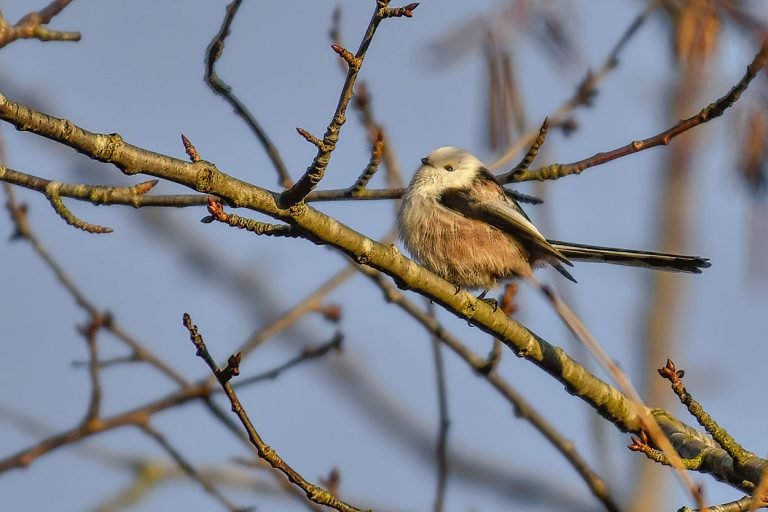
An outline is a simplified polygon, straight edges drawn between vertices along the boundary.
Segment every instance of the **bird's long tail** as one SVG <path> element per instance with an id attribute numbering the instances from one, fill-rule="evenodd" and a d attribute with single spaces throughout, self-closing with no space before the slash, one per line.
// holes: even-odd
<path id="1" fill-rule="evenodd" d="M 677 272 L 701 273 L 702 269 L 710 267 L 709 259 L 693 256 L 605 247 L 595 246 L 550 240 L 548 241 L 552 245 L 568 259 L 589 262 L 599 262 L 648 268 L 658 270 Z"/>

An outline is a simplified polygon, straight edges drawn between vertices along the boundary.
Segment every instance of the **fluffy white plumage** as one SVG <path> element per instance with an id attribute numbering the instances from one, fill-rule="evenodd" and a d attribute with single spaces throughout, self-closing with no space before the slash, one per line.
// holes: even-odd
<path id="1" fill-rule="evenodd" d="M 672 271 L 697 272 L 710 265 L 706 259 L 668 254 L 565 243 L 547 240 L 527 217 L 515 199 L 501 186 L 478 158 L 463 149 L 449 146 L 436 149 L 422 160 L 404 196 L 399 215 L 400 236 L 409 252 L 424 265 L 448 281 L 462 287 L 489 289 L 497 286 L 499 280 L 529 276 L 535 266 L 550 264 L 568 278 L 574 280 L 562 265 L 571 265 L 569 258 L 645 267 Z"/>

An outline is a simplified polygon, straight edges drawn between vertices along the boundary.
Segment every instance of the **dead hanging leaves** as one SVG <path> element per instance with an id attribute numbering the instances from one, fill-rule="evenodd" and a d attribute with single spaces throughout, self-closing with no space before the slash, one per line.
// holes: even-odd
<path id="1" fill-rule="evenodd" d="M 736 169 L 747 189 L 756 196 L 761 196 L 765 193 L 768 182 L 768 87 L 763 87 L 764 93 L 751 103 L 748 107 L 742 129 L 742 143 L 739 153 L 738 162 Z"/>
<path id="2" fill-rule="evenodd" d="M 665 5 L 675 26 L 673 34 L 675 56 L 679 63 L 686 65 L 708 62 L 717 49 L 722 24 L 719 11 L 714 0 L 666 0 Z"/>

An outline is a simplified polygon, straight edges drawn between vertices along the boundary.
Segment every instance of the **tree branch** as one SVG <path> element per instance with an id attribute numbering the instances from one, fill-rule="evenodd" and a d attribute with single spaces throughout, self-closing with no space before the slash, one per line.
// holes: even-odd
<path id="1" fill-rule="evenodd" d="M 289 208 L 304 200 L 307 195 L 312 192 L 323 177 L 339 137 L 341 129 L 346 120 L 346 109 L 353 95 L 353 88 L 358 75 L 364 61 L 367 50 L 380 23 L 384 18 L 403 16 L 410 17 L 418 4 L 410 4 L 406 7 L 393 9 L 388 7 L 390 0 L 376 0 L 375 10 L 357 52 L 353 55 L 336 44 L 333 49 L 343 57 L 349 54 L 345 59 L 349 65 L 347 74 L 334 115 L 327 128 L 312 164 L 297 183 L 292 187 L 282 193 L 279 199 L 280 208 Z"/>
<path id="2" fill-rule="evenodd" d="M 643 140 L 638 140 L 611 151 L 598 153 L 586 159 L 569 164 L 553 164 L 534 170 L 514 171 L 499 176 L 499 180 L 503 183 L 527 181 L 532 180 L 553 180 L 574 174 L 579 174 L 588 168 L 600 165 L 656 146 L 669 144 L 673 138 L 697 126 L 719 117 L 740 98 L 741 94 L 746 90 L 751 82 L 764 67 L 768 61 L 768 40 L 765 40 L 741 79 L 729 92 L 704 108 L 697 114 L 679 122 L 674 126 L 658 134 Z"/>
<path id="3" fill-rule="evenodd" d="M 631 401 L 616 389 L 590 373 L 560 348 L 550 344 L 501 312 L 497 311 L 467 292 L 455 293 L 455 286 L 433 274 L 402 255 L 395 246 L 378 243 L 356 232 L 343 224 L 305 204 L 286 209 L 279 208 L 277 194 L 239 180 L 222 172 L 209 162 L 203 161 L 192 163 L 142 149 L 124 142 L 118 134 L 106 135 L 89 132 L 68 121 L 51 117 L 9 100 L 0 93 L 0 118 L 13 124 L 22 130 L 29 131 L 69 146 L 94 159 L 113 164 L 129 175 L 142 173 L 176 182 L 203 193 L 220 197 L 233 206 L 248 208 L 304 230 L 313 243 L 331 246 L 358 262 L 381 271 L 393 277 L 399 286 L 410 289 L 438 303 L 457 316 L 470 321 L 479 328 L 500 340 L 517 355 L 533 363 L 561 382 L 569 393 L 582 399 L 622 431 L 639 431 L 641 424 L 636 410 Z M 729 483 L 742 487 L 745 478 L 738 476 Z M 678 421 L 680 430 L 685 426 Z"/>
<path id="4" fill-rule="evenodd" d="M 0 48 L 5 46 L 19 39 L 36 39 L 42 41 L 79 41 L 81 37 L 80 32 L 66 32 L 50 30 L 43 26 L 47 24 L 66 7 L 70 4 L 72 0 L 52 0 L 49 5 L 39 11 L 32 11 L 21 18 L 15 25 L 11 26 L 5 18 L 0 13 Z"/>

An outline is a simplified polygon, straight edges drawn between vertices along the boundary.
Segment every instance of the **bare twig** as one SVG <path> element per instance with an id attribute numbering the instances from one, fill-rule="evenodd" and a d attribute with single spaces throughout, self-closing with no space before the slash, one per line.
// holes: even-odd
<path id="1" fill-rule="evenodd" d="M 244 511 L 245 509 L 235 505 L 215 487 L 211 481 L 197 470 L 194 465 L 183 456 L 164 435 L 149 424 L 149 422 L 143 422 L 138 425 L 142 431 L 157 442 L 189 477 L 196 482 L 209 494 L 222 504 L 225 508 L 231 512 Z"/>
<path id="2" fill-rule="evenodd" d="M 569 117 L 572 111 L 582 105 L 590 105 L 592 99 L 596 93 L 598 83 L 614 69 L 618 66 L 620 54 L 648 17 L 651 12 L 658 6 L 660 0 L 650 0 L 644 10 L 636 16 L 619 39 L 596 72 L 589 71 L 572 96 L 553 113 L 548 116 L 550 127 L 561 127 L 565 129 L 570 124 Z M 491 169 L 498 169 L 505 166 L 522 150 L 533 142 L 538 134 L 537 130 L 531 130 L 520 138 L 512 145 L 491 165 Z"/>
<path id="3" fill-rule="evenodd" d="M 332 351 L 339 352 L 342 350 L 343 335 L 337 332 L 329 341 L 316 347 L 307 347 L 294 357 L 288 361 L 272 369 L 265 372 L 238 380 L 235 386 L 236 389 L 245 386 L 268 380 L 273 380 L 277 378 L 286 371 L 294 367 L 314 359 L 323 357 Z"/>
<path id="4" fill-rule="evenodd" d="M 0 460 L 0 473 L 16 468 L 26 467 L 38 458 L 48 454 L 62 447 L 76 443 L 99 433 L 126 426 L 139 426 L 152 415 L 160 411 L 175 407 L 192 400 L 201 398 L 210 394 L 210 387 L 205 385 L 197 384 L 188 386 L 183 389 L 137 408 L 89 423 L 82 423 L 76 427 L 46 438 L 34 445 Z"/>
<path id="5" fill-rule="evenodd" d="M 221 388 L 212 389 L 210 380 L 204 378 L 196 382 L 187 384 L 177 391 L 133 409 L 107 417 L 101 417 L 98 421 L 82 422 L 76 427 L 48 437 L 37 443 L 12 455 L 0 460 L 0 473 L 16 468 L 26 467 L 38 458 L 53 452 L 59 448 L 76 443 L 99 433 L 127 426 L 136 426 L 140 428 L 154 414 L 177 407 L 194 400 L 202 400 L 205 404 L 209 401 L 212 393 L 224 392 Z M 299 356 L 270 371 L 244 380 L 239 385 L 248 385 L 281 375 L 289 368 L 295 367 L 302 363 L 316 360 L 338 346 L 338 342 L 335 338 L 331 343 L 314 348 L 305 349 Z"/>
<path id="6" fill-rule="evenodd" d="M 437 469 L 436 489 L 433 507 L 433 512 L 442 512 L 444 508 L 445 495 L 448 470 L 447 448 L 450 423 L 448 408 L 447 390 L 441 343 L 440 338 L 432 333 L 432 347 L 435 370 L 439 413 L 437 439 L 435 450 Z M 427 313 L 434 322 L 436 322 L 434 303 L 427 301 Z"/>
<path id="7" fill-rule="evenodd" d="M 541 290 L 565 324 L 572 332 L 589 350 L 601 365 L 611 376 L 623 391 L 632 401 L 641 419 L 643 431 L 648 432 L 656 445 L 660 447 L 663 453 L 667 458 L 671 466 L 675 468 L 681 481 L 699 507 L 704 508 L 704 502 L 700 487 L 694 483 L 691 477 L 686 471 L 686 467 L 671 443 L 647 407 L 627 376 L 590 333 L 579 319 L 562 299 L 549 287 L 538 281 L 535 277 L 530 277 L 531 281 Z"/>
<path id="8" fill-rule="evenodd" d="M 634 141 L 626 145 L 608 152 L 598 153 L 586 159 L 569 164 L 553 164 L 535 170 L 507 173 L 500 176 L 500 180 L 505 183 L 535 180 L 552 180 L 575 174 L 579 174 L 588 168 L 600 165 L 622 157 L 661 145 L 667 145 L 675 137 L 695 127 L 705 123 L 720 116 L 739 99 L 751 82 L 764 67 L 768 61 L 768 40 L 765 40 L 760 50 L 749 65 L 744 75 L 738 83 L 732 87 L 730 91 L 703 109 L 695 115 L 679 122 L 674 126 L 658 134 L 646 139 Z"/>
<path id="9" fill-rule="evenodd" d="M 190 140 L 183 134 L 181 134 L 182 143 L 189 158 L 191 162 L 196 162 L 200 160 L 200 156 L 197 150 Z"/>
<path id="10" fill-rule="evenodd" d="M 336 109 L 331 121 L 328 125 L 317 153 L 311 165 L 295 185 L 281 194 L 279 202 L 282 208 L 288 208 L 295 205 L 304 200 L 309 193 L 313 191 L 323 177 L 339 138 L 341 129 L 346 120 L 346 109 L 353 96 L 353 88 L 368 48 L 381 21 L 390 17 L 406 16 L 410 17 L 418 4 L 413 4 L 400 8 L 392 8 L 388 7 L 390 0 L 376 0 L 375 10 L 357 51 L 354 55 L 337 45 L 333 45 L 334 50 L 341 55 L 349 65 L 346 79 L 342 88 Z"/>
<path id="11" fill-rule="evenodd" d="M 79 41 L 81 37 L 80 32 L 64 32 L 51 30 L 45 27 L 51 20 L 70 4 L 72 0 L 53 0 L 44 8 L 38 11 L 32 11 L 25 15 L 12 27 L 0 13 L 0 48 L 5 46 L 19 39 L 36 39 L 40 41 Z"/>
<path id="12" fill-rule="evenodd" d="M 760 504 L 750 496 L 746 496 L 738 500 L 713 506 L 710 506 L 703 509 L 692 509 L 688 507 L 683 507 L 678 510 L 678 512 L 753 512 L 752 506 L 756 503 L 758 507 L 765 507 L 765 504 Z"/>
<path id="13" fill-rule="evenodd" d="M 111 228 L 89 223 L 78 218 L 65 206 L 60 196 L 59 191 L 61 184 L 57 182 L 52 182 L 46 187 L 45 194 L 56 213 L 70 225 L 76 228 L 90 233 L 99 234 L 107 234 L 113 231 Z"/>
<path id="14" fill-rule="evenodd" d="M 97 335 L 99 330 L 111 322 L 111 316 L 107 313 L 91 317 L 90 321 L 79 329 L 86 341 L 89 357 L 88 365 L 91 382 L 91 393 L 88 408 L 83 423 L 89 423 L 97 420 L 100 413 L 102 394 L 102 390 L 100 380 L 100 371 L 101 367 L 99 359 L 97 341 Z"/>
<path id="15" fill-rule="evenodd" d="M 707 432 L 728 454 L 733 460 L 737 468 L 746 464 L 753 458 L 753 454 L 744 449 L 724 428 L 720 426 L 704 408 L 687 390 L 683 383 L 684 370 L 678 369 L 672 359 L 667 359 L 665 366 L 657 370 L 660 376 L 670 382 L 671 388 L 688 411 Z"/>
<path id="16" fill-rule="evenodd" d="M 638 431 L 642 424 L 633 403 L 618 390 L 588 372 L 561 349 L 546 342 L 516 322 L 465 292 L 456 294 L 455 287 L 401 255 L 395 247 L 379 243 L 364 236 L 310 206 L 286 210 L 280 208 L 273 193 L 236 179 L 219 170 L 210 162 L 191 163 L 152 152 L 127 143 L 117 134 L 96 134 L 83 129 L 72 122 L 45 115 L 0 95 L 0 118 L 24 130 L 33 132 L 72 147 L 94 159 L 115 165 L 128 175 L 142 173 L 176 182 L 206 194 L 215 195 L 238 207 L 245 207 L 298 227 L 307 232 L 312 242 L 330 246 L 360 262 L 393 276 L 400 286 L 407 287 L 441 304 L 458 317 L 469 320 L 476 326 L 491 335 L 497 337 L 515 353 L 540 367 L 564 384 L 565 389 L 583 400 L 622 430 Z M 670 429 L 684 428 L 680 422 L 669 418 Z M 728 482 L 740 487 L 745 484 L 741 479 Z M 706 466 L 701 471 L 713 472 L 714 468 Z"/>
<path id="17" fill-rule="evenodd" d="M 278 456 L 276 452 L 264 442 L 254 427 L 233 388 L 230 380 L 239 373 L 240 353 L 230 356 L 226 367 L 220 368 L 208 351 L 203 339 L 188 314 L 184 313 L 183 323 L 189 332 L 191 339 L 197 350 L 197 355 L 203 359 L 216 377 L 232 405 L 233 412 L 237 415 L 246 431 L 251 442 L 257 450 L 259 456 L 264 459 L 274 468 L 282 473 L 293 483 L 302 489 L 309 500 L 313 502 L 331 507 L 342 512 L 356 512 L 360 510 L 340 500 L 329 492 L 309 482 Z"/>
<path id="18" fill-rule="evenodd" d="M 368 183 L 377 171 L 382 158 L 384 144 L 383 131 L 380 131 L 375 140 L 372 146 L 370 159 L 368 164 L 356 181 L 349 189 L 349 194 L 353 196 L 357 194 L 366 188 Z"/>
<path id="19" fill-rule="evenodd" d="M 63 268 L 52 256 L 32 230 L 27 219 L 25 206 L 17 204 L 8 184 L 7 184 L 6 193 L 8 197 L 7 207 L 16 228 L 16 235 L 28 241 L 40 257 L 54 273 L 59 281 L 70 294 L 78 305 L 82 309 L 92 318 L 98 318 L 103 312 L 91 302 L 68 275 Z M 110 315 L 110 320 L 103 327 L 121 340 L 134 351 L 137 357 L 153 366 L 179 384 L 185 385 L 186 381 L 178 372 L 152 353 L 143 345 L 130 335 L 115 321 L 114 317 Z"/>
<path id="20" fill-rule="evenodd" d="M 591 468 L 578 452 L 574 444 L 560 434 L 554 426 L 541 416 L 531 404 L 502 378 L 495 370 L 484 371 L 487 367 L 487 360 L 473 352 L 446 330 L 431 316 L 409 300 L 378 272 L 365 266 L 358 266 L 358 270 L 370 278 L 383 292 L 388 302 L 394 303 L 445 344 L 485 379 L 513 406 L 516 416 L 526 420 L 538 431 L 559 451 L 581 476 L 593 494 L 605 507 L 609 511 L 620 511 L 608 489 L 607 485 Z"/>
<path id="21" fill-rule="evenodd" d="M 263 222 L 245 218 L 234 214 L 229 214 L 225 212 L 221 203 L 209 197 L 208 206 L 208 210 L 211 215 L 203 218 L 201 222 L 206 223 L 210 223 L 215 220 L 230 225 L 230 226 L 252 232 L 259 235 L 287 237 L 296 237 L 300 236 L 296 229 L 291 226 Z"/>
<path id="22" fill-rule="evenodd" d="M 237 97 L 230 86 L 223 81 L 216 72 L 215 67 L 224 50 L 226 38 L 230 35 L 231 26 L 243 0 L 233 0 L 226 8 L 226 12 L 219 31 L 214 37 L 208 47 L 206 54 L 205 67 L 206 67 L 205 80 L 214 92 L 224 98 L 233 108 L 235 113 L 243 120 L 260 142 L 270 159 L 278 175 L 278 183 L 285 188 L 291 187 L 293 182 L 278 150 L 262 127 L 248 109 Z"/>
<path id="23" fill-rule="evenodd" d="M 371 95 L 365 82 L 359 82 L 356 88 L 355 93 L 353 106 L 360 114 L 360 120 L 367 131 L 369 143 L 373 145 L 381 133 L 383 147 L 382 152 L 382 161 L 387 172 L 387 181 L 389 186 L 396 190 L 402 190 L 403 182 L 401 169 L 396 157 L 390 140 L 382 125 L 376 119 L 373 112 Z"/>

